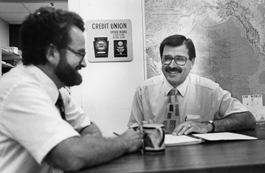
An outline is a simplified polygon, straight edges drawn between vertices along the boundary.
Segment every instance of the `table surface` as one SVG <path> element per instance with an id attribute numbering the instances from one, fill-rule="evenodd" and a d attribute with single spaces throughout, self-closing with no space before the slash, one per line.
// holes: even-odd
<path id="1" fill-rule="evenodd" d="M 207 142 L 200 144 L 185 145 L 170 147 L 166 147 L 165 152 L 157 154 L 149 154 L 141 152 L 141 151 L 123 156 L 107 163 L 80 171 L 77 173 L 116 173 L 120 172 L 131 173 L 141 173 L 180 172 L 186 172 L 190 173 L 194 172 L 198 173 L 203 172 L 203 173 L 212 172 L 216 173 L 220 172 L 241 172 L 239 173 L 249 172 L 253 173 L 258 172 L 265 172 L 265 125 L 258 125 L 255 130 L 237 132 L 251 136 L 258 137 L 258 140 L 242 141 L 223 141 Z"/>

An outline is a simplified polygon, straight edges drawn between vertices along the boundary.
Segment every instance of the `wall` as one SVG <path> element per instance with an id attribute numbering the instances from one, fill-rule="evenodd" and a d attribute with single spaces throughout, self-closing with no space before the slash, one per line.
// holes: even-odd
<path id="1" fill-rule="evenodd" d="M 81 71 L 83 78 L 83 83 L 79 86 L 71 88 L 72 94 L 83 107 L 83 108 L 89 115 L 92 121 L 94 121 L 100 128 L 105 136 L 112 136 L 114 131 L 118 133 L 121 133 L 127 129 L 127 125 L 129 118 L 132 99 L 137 86 L 144 80 L 144 46 L 142 10 L 142 5 L 141 0 L 73 0 L 69 0 L 68 3 L 69 9 L 78 13 L 82 16 L 85 22 L 89 20 L 97 20 L 130 19 L 132 23 L 133 57 L 133 61 L 129 62 L 119 62 L 91 63 L 87 62 L 87 67 Z M 85 50 L 89 52 L 94 50 Z"/>
<path id="2" fill-rule="evenodd" d="M 1 47 L 5 47 L 9 46 L 9 24 L 4 21 L 0 18 L 0 49 Z M 0 64 L 1 65 L 0 68 L 0 78 L 2 75 L 2 67 L 1 63 Z M 1 62 L 2 58 L 0 55 L 0 62 Z"/>
<path id="3" fill-rule="evenodd" d="M 0 47 L 5 47 L 9 46 L 9 24 L 4 21 L 0 18 Z"/>
<path id="4" fill-rule="evenodd" d="M 21 47 L 19 43 L 19 32 L 21 25 L 22 24 L 10 24 L 9 27 L 10 34 L 9 37 L 10 47 L 18 47 L 19 50 L 21 50 Z"/>

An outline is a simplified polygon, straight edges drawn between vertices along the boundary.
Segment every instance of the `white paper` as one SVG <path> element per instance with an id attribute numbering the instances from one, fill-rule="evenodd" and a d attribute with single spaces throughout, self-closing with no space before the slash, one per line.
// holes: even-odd
<path id="1" fill-rule="evenodd" d="M 194 134 L 192 135 L 200 138 L 211 141 L 228 140 L 256 140 L 257 138 L 245 135 L 235 133 L 227 132 L 222 132 L 218 133 L 214 133 L 198 134 Z"/>
<path id="2" fill-rule="evenodd" d="M 168 146 L 183 145 L 192 144 L 201 143 L 202 141 L 202 139 L 198 139 L 194 137 L 190 137 L 185 135 L 179 136 L 174 136 L 170 134 L 166 134 L 165 137 L 165 145 Z"/>

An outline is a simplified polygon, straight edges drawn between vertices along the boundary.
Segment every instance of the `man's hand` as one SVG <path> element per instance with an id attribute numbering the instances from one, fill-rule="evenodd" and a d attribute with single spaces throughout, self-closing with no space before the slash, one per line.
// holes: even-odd
<path id="1" fill-rule="evenodd" d="M 128 130 L 124 132 L 124 133 L 119 136 L 119 138 L 123 139 L 125 143 L 128 148 L 128 152 L 133 152 L 137 150 L 142 146 L 143 140 L 143 135 L 139 132 L 135 131 L 132 129 L 128 129 Z"/>
<path id="2" fill-rule="evenodd" d="M 213 128 L 211 124 L 207 122 L 198 122 L 188 121 L 178 125 L 175 129 L 172 134 L 175 135 L 179 136 L 182 135 L 186 135 L 194 132 L 197 133 L 206 133 L 212 130 L 212 128 Z"/>

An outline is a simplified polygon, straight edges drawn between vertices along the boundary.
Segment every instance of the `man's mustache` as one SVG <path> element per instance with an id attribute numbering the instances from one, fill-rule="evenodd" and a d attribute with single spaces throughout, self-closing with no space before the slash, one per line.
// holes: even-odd
<path id="1" fill-rule="evenodd" d="M 166 72 L 177 71 L 175 72 L 181 73 L 183 71 L 182 68 L 178 67 L 170 68 L 172 67 L 167 66 L 165 69 Z"/>

